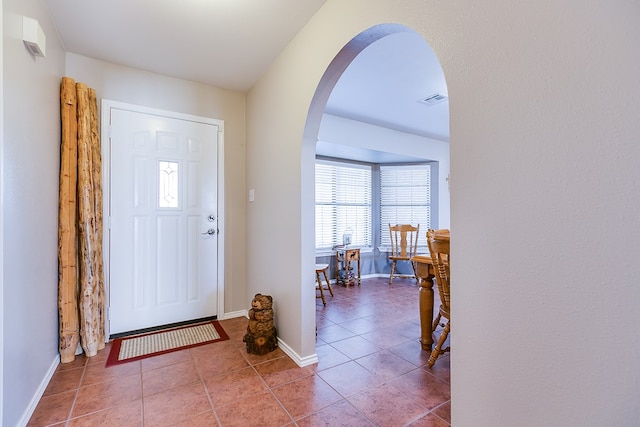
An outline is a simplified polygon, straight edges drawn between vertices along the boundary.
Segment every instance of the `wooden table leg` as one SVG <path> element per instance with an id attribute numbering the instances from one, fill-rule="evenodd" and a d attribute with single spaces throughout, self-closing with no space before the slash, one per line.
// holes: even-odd
<path id="1" fill-rule="evenodd" d="M 421 330 L 421 345 L 423 350 L 431 351 L 434 342 L 432 329 L 434 316 L 434 294 L 433 287 L 434 271 L 429 258 L 421 257 L 414 257 L 416 273 L 419 278 L 419 310 Z"/>
<path id="2" fill-rule="evenodd" d="M 434 297 L 432 275 L 431 278 L 427 279 L 420 278 L 419 301 L 421 332 L 421 344 L 423 350 L 431 351 L 433 344 L 433 336 L 432 332 Z"/>

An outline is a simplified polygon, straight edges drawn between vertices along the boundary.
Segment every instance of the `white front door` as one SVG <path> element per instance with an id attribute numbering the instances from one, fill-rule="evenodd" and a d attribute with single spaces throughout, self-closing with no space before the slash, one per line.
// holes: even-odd
<path id="1" fill-rule="evenodd" d="M 109 263 L 108 270 L 110 313 L 109 333 L 113 334 L 217 315 L 218 301 L 218 231 L 217 158 L 219 125 L 114 107 L 109 107 L 108 118 L 110 123 L 109 186 Z"/>

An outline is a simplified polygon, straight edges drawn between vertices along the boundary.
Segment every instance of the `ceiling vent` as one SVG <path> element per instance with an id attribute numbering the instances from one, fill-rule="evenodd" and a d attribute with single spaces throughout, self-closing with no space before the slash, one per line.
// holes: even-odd
<path id="1" fill-rule="evenodd" d="M 448 99 L 447 95 L 440 93 L 435 93 L 425 98 L 420 100 L 420 102 L 421 102 L 428 105 L 434 105 L 442 102 L 447 100 Z"/>

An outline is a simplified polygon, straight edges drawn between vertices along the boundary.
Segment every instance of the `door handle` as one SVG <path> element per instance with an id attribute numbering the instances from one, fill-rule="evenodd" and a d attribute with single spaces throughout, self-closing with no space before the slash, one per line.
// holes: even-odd
<path id="1" fill-rule="evenodd" d="M 215 234 L 215 230 L 212 228 L 211 228 L 206 231 L 206 232 L 200 234 L 205 235 L 213 235 Z"/>

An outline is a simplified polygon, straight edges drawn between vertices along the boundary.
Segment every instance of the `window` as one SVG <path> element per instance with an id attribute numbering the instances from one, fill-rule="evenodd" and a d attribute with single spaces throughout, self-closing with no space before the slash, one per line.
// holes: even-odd
<path id="1" fill-rule="evenodd" d="M 342 244 L 343 234 L 349 227 L 352 232 L 352 245 L 360 247 L 370 247 L 372 243 L 372 170 L 371 166 L 352 163 L 323 160 L 316 160 L 316 196 L 316 250 L 331 250 L 336 244 Z"/>
<path id="2" fill-rule="evenodd" d="M 179 208 L 179 190 L 179 163 L 171 161 L 158 161 L 158 206 L 161 208 Z"/>
<path id="3" fill-rule="evenodd" d="M 432 167 L 428 164 L 419 164 L 415 165 L 380 165 L 380 225 L 381 247 L 391 246 L 388 224 L 405 224 L 420 225 L 418 245 L 426 247 L 426 230 L 430 228 L 431 208 L 431 188 L 430 181 Z"/>

